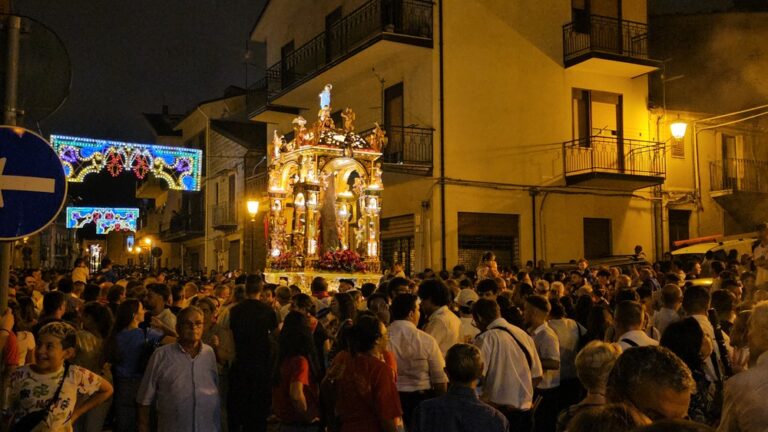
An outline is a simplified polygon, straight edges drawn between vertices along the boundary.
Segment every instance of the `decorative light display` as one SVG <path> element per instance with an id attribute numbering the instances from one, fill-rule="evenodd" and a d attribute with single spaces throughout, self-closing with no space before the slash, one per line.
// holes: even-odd
<path id="1" fill-rule="evenodd" d="M 139 216 L 139 208 L 106 208 L 84 207 L 68 207 L 66 210 L 66 228 L 81 228 L 90 223 L 96 223 L 96 234 L 107 234 L 114 231 L 126 231 L 135 232 L 137 229 L 137 220 Z"/>
<path id="2" fill-rule="evenodd" d="M 142 144 L 53 135 L 50 140 L 62 162 L 69 182 L 82 182 L 87 175 L 105 170 L 114 177 L 131 170 L 138 179 L 143 179 L 150 173 L 166 181 L 170 189 L 188 191 L 200 191 L 200 183 L 202 150 L 178 147 Z"/>
<path id="3" fill-rule="evenodd" d="M 326 85 L 320 96 L 320 109 L 317 122 L 308 126 L 304 117 L 298 117 L 292 122 L 294 139 L 288 142 L 275 131 L 269 152 L 269 200 L 267 262 L 268 269 L 283 274 L 287 271 L 305 277 L 313 272 L 332 273 L 377 273 L 380 266 L 380 220 L 382 183 L 380 165 L 377 161 L 387 141 L 386 134 L 377 124 L 371 136 L 363 137 L 354 132 L 355 113 L 348 107 L 343 112 L 343 127 L 337 127 L 331 117 L 331 85 Z"/>

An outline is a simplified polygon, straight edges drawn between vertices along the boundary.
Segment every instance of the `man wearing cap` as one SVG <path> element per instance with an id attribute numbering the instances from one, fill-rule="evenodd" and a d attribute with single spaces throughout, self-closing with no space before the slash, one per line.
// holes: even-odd
<path id="1" fill-rule="evenodd" d="M 753 247 L 753 261 L 755 264 L 757 269 L 756 274 L 756 286 L 759 287 L 767 282 L 768 282 L 768 223 L 762 223 L 757 226 L 758 234 L 758 240 Z"/>
<path id="2" fill-rule="evenodd" d="M 480 331 L 474 324 L 472 313 L 472 306 L 479 298 L 478 294 L 473 289 L 462 289 L 457 297 L 456 302 L 458 304 L 461 323 L 460 328 L 460 342 L 467 343 L 471 343 L 480 332 Z"/>

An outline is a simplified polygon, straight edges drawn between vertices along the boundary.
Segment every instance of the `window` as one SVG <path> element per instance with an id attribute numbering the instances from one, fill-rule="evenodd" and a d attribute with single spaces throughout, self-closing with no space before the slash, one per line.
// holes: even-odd
<path id="1" fill-rule="evenodd" d="M 583 225 L 584 251 L 584 257 L 588 259 L 607 257 L 612 255 L 612 247 L 611 220 L 603 218 L 583 218 Z"/>
<path id="2" fill-rule="evenodd" d="M 519 215 L 505 214 L 473 213 L 462 212 L 458 213 L 458 242 L 459 264 L 465 265 L 469 271 L 477 266 L 483 253 L 491 250 L 496 256 L 499 267 L 509 267 L 520 264 L 519 251 Z"/>
<path id="3" fill-rule="evenodd" d="M 681 139 L 672 139 L 671 152 L 672 157 L 682 158 L 686 157 L 685 156 L 685 139 L 684 137 Z"/>

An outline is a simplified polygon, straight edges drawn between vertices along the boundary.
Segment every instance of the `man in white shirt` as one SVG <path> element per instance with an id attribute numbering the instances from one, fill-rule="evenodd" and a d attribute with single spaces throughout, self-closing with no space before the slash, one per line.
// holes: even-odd
<path id="1" fill-rule="evenodd" d="M 462 289 L 459 294 L 456 301 L 459 307 L 460 319 L 461 323 L 460 328 L 460 341 L 463 343 L 472 343 L 477 335 L 480 331 L 474 324 L 471 309 L 473 303 L 476 302 L 479 298 L 478 294 L 473 289 Z"/>
<path id="2" fill-rule="evenodd" d="M 642 330 L 643 318 L 643 308 L 641 304 L 635 301 L 626 300 L 618 303 L 615 313 L 615 322 L 616 334 L 619 335 L 617 345 L 624 351 L 634 347 L 653 346 L 657 346 L 658 342 L 650 337 Z"/>
<path id="3" fill-rule="evenodd" d="M 428 321 L 423 330 L 432 336 L 437 342 L 443 355 L 455 344 L 461 342 L 459 338 L 461 323 L 460 319 L 447 307 L 451 301 L 451 296 L 448 288 L 440 279 L 427 279 L 420 284 L 418 292 L 418 296 L 421 301 L 420 306 L 421 312 L 428 316 Z"/>
<path id="4" fill-rule="evenodd" d="M 482 399 L 500 410 L 510 421 L 510 430 L 517 431 L 530 430 L 531 426 L 530 410 L 533 402 L 533 390 L 541 381 L 543 374 L 542 365 L 533 340 L 525 331 L 510 324 L 500 316 L 500 310 L 497 302 L 487 299 L 479 299 L 473 306 L 473 316 L 481 331 L 474 341 L 482 353 L 485 362 L 483 374 Z"/>
<path id="5" fill-rule="evenodd" d="M 555 429 L 557 416 L 560 410 L 558 389 L 560 382 L 560 348 L 557 334 L 548 326 L 547 319 L 551 310 L 550 304 L 546 297 L 539 295 L 532 295 L 525 298 L 524 319 L 525 323 L 536 347 L 543 369 L 543 376 L 534 393 L 542 398 L 534 415 L 534 420 L 537 430 L 550 431 Z"/>
<path id="6" fill-rule="evenodd" d="M 668 325 L 681 319 L 678 311 L 682 302 L 683 295 L 680 287 L 674 284 L 667 284 L 662 289 L 661 296 L 663 307 L 653 315 L 652 324 L 662 335 Z"/>
<path id="7" fill-rule="evenodd" d="M 698 286 L 693 286 L 686 289 L 683 298 L 682 307 L 686 314 L 694 318 L 700 325 L 704 334 L 710 338 L 714 345 L 713 354 L 704 362 L 704 371 L 708 381 L 713 382 L 720 382 L 725 380 L 722 359 L 723 355 L 730 356 L 732 353 L 732 349 L 729 336 L 723 332 L 722 335 L 724 339 L 727 353 L 721 353 L 719 346 L 716 342 L 715 331 L 707 316 L 707 312 L 710 306 L 710 295 L 706 288 Z"/>
<path id="8" fill-rule="evenodd" d="M 393 320 L 389 327 L 389 350 L 394 354 L 398 367 L 398 373 L 397 386 L 403 411 L 403 417 L 406 425 L 410 425 L 412 414 L 421 401 L 446 393 L 448 378 L 444 371 L 445 365 L 444 358 L 434 337 L 416 328 L 420 315 L 416 296 L 412 294 L 401 294 L 394 298 L 390 308 L 391 316 Z"/>

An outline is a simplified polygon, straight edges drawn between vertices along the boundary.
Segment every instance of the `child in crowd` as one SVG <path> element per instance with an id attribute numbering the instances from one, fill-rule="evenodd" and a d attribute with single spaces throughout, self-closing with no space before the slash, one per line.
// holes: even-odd
<path id="1" fill-rule="evenodd" d="M 81 415 L 107 400 L 112 394 L 112 386 L 98 375 L 78 366 L 67 363 L 75 356 L 76 330 L 70 325 L 63 322 L 52 322 L 42 327 L 38 334 L 38 343 L 36 349 L 36 364 L 20 367 L 11 375 L 9 396 L 6 402 L 6 425 L 26 426 L 25 430 L 67 432 L 72 431 L 72 426 Z M 77 405 L 78 394 L 87 398 L 81 404 Z"/>

